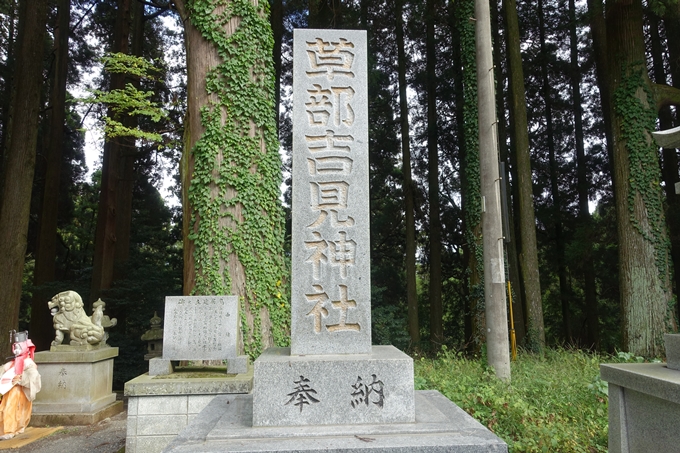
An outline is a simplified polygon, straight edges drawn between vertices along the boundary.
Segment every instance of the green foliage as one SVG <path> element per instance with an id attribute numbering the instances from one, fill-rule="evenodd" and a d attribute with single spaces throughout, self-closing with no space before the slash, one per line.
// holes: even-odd
<path id="1" fill-rule="evenodd" d="M 657 116 L 653 94 L 644 76 L 646 68 L 643 62 L 622 67 L 622 79 L 614 95 L 614 107 L 621 120 L 621 135 L 626 144 L 630 168 L 628 203 L 630 221 L 641 235 L 654 246 L 655 260 L 661 281 L 665 281 L 670 264 L 670 243 L 666 230 L 663 202 L 663 193 L 660 185 L 661 173 L 656 145 L 649 134 L 654 130 Z M 635 213 L 635 201 L 637 196 L 641 197 L 645 207 L 648 225 L 641 224 Z M 642 90 L 645 96 L 644 103 L 637 94 Z"/>
<path id="2" fill-rule="evenodd" d="M 373 344 L 382 345 L 392 345 L 402 350 L 408 348 L 410 340 L 406 323 L 406 316 L 398 306 L 392 305 L 386 305 L 371 309 L 372 339 Z"/>
<path id="3" fill-rule="evenodd" d="M 159 72 L 156 62 L 150 62 L 143 58 L 136 56 L 119 52 L 107 54 L 101 58 L 105 71 L 110 73 L 123 74 L 130 76 L 135 76 L 142 79 L 156 80 L 158 78 L 153 74 Z"/>
<path id="4" fill-rule="evenodd" d="M 483 361 L 469 359 L 459 353 L 444 350 L 435 360 L 423 358 L 415 361 L 416 389 L 437 389 L 508 443 L 510 452 L 607 452 L 607 398 L 605 385 L 602 381 L 598 384 L 601 356 L 566 350 L 547 350 L 544 356 L 525 353 L 520 353 L 518 360 L 512 363 L 512 384 L 508 385 L 495 378 L 494 373 L 483 365 Z"/>
<path id="5" fill-rule="evenodd" d="M 91 96 L 78 101 L 91 104 L 101 104 L 107 107 L 109 112 L 108 116 L 104 117 L 104 130 L 106 138 L 125 137 L 131 137 L 156 142 L 162 142 L 161 134 L 143 130 L 139 127 L 130 128 L 123 125 L 119 120 L 125 116 L 140 116 L 145 117 L 156 123 L 163 119 L 167 118 L 167 113 L 152 99 L 154 92 L 140 90 L 131 83 L 127 83 L 124 89 L 102 90 L 90 90 Z M 112 53 L 103 57 L 104 69 L 111 73 L 119 73 L 144 79 L 156 79 L 152 72 L 158 72 L 157 68 L 143 58 L 121 53 Z"/>
<path id="6" fill-rule="evenodd" d="M 194 171 L 188 193 L 193 231 L 188 238 L 195 243 L 196 294 L 231 294 L 232 282 L 223 264 L 235 259 L 244 267 L 246 293 L 241 299 L 242 309 L 247 302 L 254 317 L 254 330 L 250 333 L 244 317 L 243 324 L 246 351 L 253 358 L 260 354 L 262 347 L 260 310 L 265 306 L 270 316 L 274 343 L 285 346 L 289 340 L 290 306 L 285 288 L 285 266 L 283 261 L 284 215 L 279 199 L 281 177 L 274 103 L 274 74 L 271 59 L 273 40 L 268 14 L 268 2 L 254 3 L 248 0 L 234 0 L 227 3 L 217 0 L 195 0 L 187 3 L 191 22 L 217 50 L 222 61 L 206 75 L 206 89 L 215 101 L 201 108 L 201 120 L 204 131 L 191 152 L 194 159 Z M 238 24 L 230 35 L 226 26 L 233 18 Z M 257 131 L 251 134 L 254 125 Z"/>

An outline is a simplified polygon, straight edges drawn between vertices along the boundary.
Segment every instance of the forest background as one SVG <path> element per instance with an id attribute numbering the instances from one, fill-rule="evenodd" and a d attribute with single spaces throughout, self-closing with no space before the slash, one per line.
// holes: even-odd
<path id="1" fill-rule="evenodd" d="M 519 346 L 538 352 L 547 346 L 565 345 L 602 351 L 626 350 L 648 357 L 663 355 L 661 335 L 677 328 L 680 257 L 680 212 L 674 186 L 679 180 L 677 150 L 656 148 L 649 132 L 680 124 L 673 106 L 680 102 L 680 46 L 680 6 L 673 0 L 587 0 L 491 1 L 499 135 L 507 202 L 506 270 L 511 286 L 514 328 Z M 0 254 L 3 258 L 0 286 L 0 330 L 27 328 L 39 350 L 48 348 L 53 332 L 46 303 L 54 294 L 71 288 L 81 294 L 88 307 L 99 297 L 106 301 L 106 314 L 119 319 L 109 341 L 122 349 L 116 365 L 116 386 L 145 371 L 145 345 L 140 338 L 156 310 L 162 317 L 165 296 L 204 290 L 187 281 L 187 245 L 193 240 L 181 207 L 168 205 L 158 191 L 170 177 L 176 197 L 184 198 L 180 161 L 188 138 L 187 73 L 197 61 L 184 55 L 183 27 L 205 7 L 207 21 L 219 3 L 244 6 L 249 1 L 87 0 L 0 0 Z M 274 0 L 254 7 L 261 17 L 269 17 L 264 47 L 273 61 L 270 113 L 281 144 L 286 239 L 283 243 L 283 273 L 267 276 L 269 296 L 242 303 L 268 307 L 253 319 L 243 319 L 245 348 L 252 356 L 271 343 L 286 344 L 289 253 L 292 56 L 292 29 L 298 27 L 367 29 L 369 40 L 369 79 L 372 309 L 374 342 L 434 352 L 442 346 L 474 353 L 483 352 L 483 297 L 474 29 L 474 1 Z M 110 132 L 101 150 L 102 163 L 89 173 L 84 161 L 84 126 L 89 118 L 126 128 L 124 133 Z M 142 57 L 115 69 L 121 54 Z M 97 90 L 89 100 L 82 99 L 84 86 Z"/>

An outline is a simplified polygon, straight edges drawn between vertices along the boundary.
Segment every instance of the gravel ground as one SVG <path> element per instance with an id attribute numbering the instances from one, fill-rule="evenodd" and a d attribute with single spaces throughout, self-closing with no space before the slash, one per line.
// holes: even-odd
<path id="1" fill-rule="evenodd" d="M 85 426 L 65 427 L 51 435 L 38 440 L 21 448 L 15 449 L 3 449 L 0 441 L 0 451 L 15 453 L 122 453 L 125 445 L 127 413 L 123 411 L 115 416 L 104 420 L 92 426 Z"/>

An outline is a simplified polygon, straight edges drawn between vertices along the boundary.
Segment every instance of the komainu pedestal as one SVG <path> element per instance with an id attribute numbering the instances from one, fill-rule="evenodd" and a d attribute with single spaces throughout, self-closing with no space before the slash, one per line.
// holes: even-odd
<path id="1" fill-rule="evenodd" d="M 98 349 L 89 350 L 43 351 L 35 354 L 35 361 L 38 365 L 42 378 L 42 388 L 33 404 L 33 414 L 31 422 L 32 426 L 59 425 L 84 425 L 96 423 L 123 410 L 123 401 L 117 401 L 112 389 L 114 358 L 118 356 L 118 347 L 103 346 Z"/>
<path id="2" fill-rule="evenodd" d="M 336 425 L 394 423 L 411 423 L 415 421 L 413 362 L 410 357 L 392 346 L 373 346 L 371 354 L 300 356 L 290 355 L 289 348 L 270 348 L 254 362 L 253 426 Z"/>

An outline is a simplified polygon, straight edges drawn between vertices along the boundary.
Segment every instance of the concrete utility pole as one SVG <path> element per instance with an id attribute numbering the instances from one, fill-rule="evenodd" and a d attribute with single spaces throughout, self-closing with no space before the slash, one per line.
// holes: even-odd
<path id="1" fill-rule="evenodd" d="M 486 333 L 488 364 L 493 367 L 498 378 L 509 382 L 511 378 L 508 335 L 503 244 L 497 128 L 497 120 L 495 104 L 494 69 L 493 65 L 489 0 L 475 0 L 476 30 L 476 54 L 478 93 L 479 148 L 481 180 L 481 192 L 483 199 L 482 223 L 485 294 Z"/>

